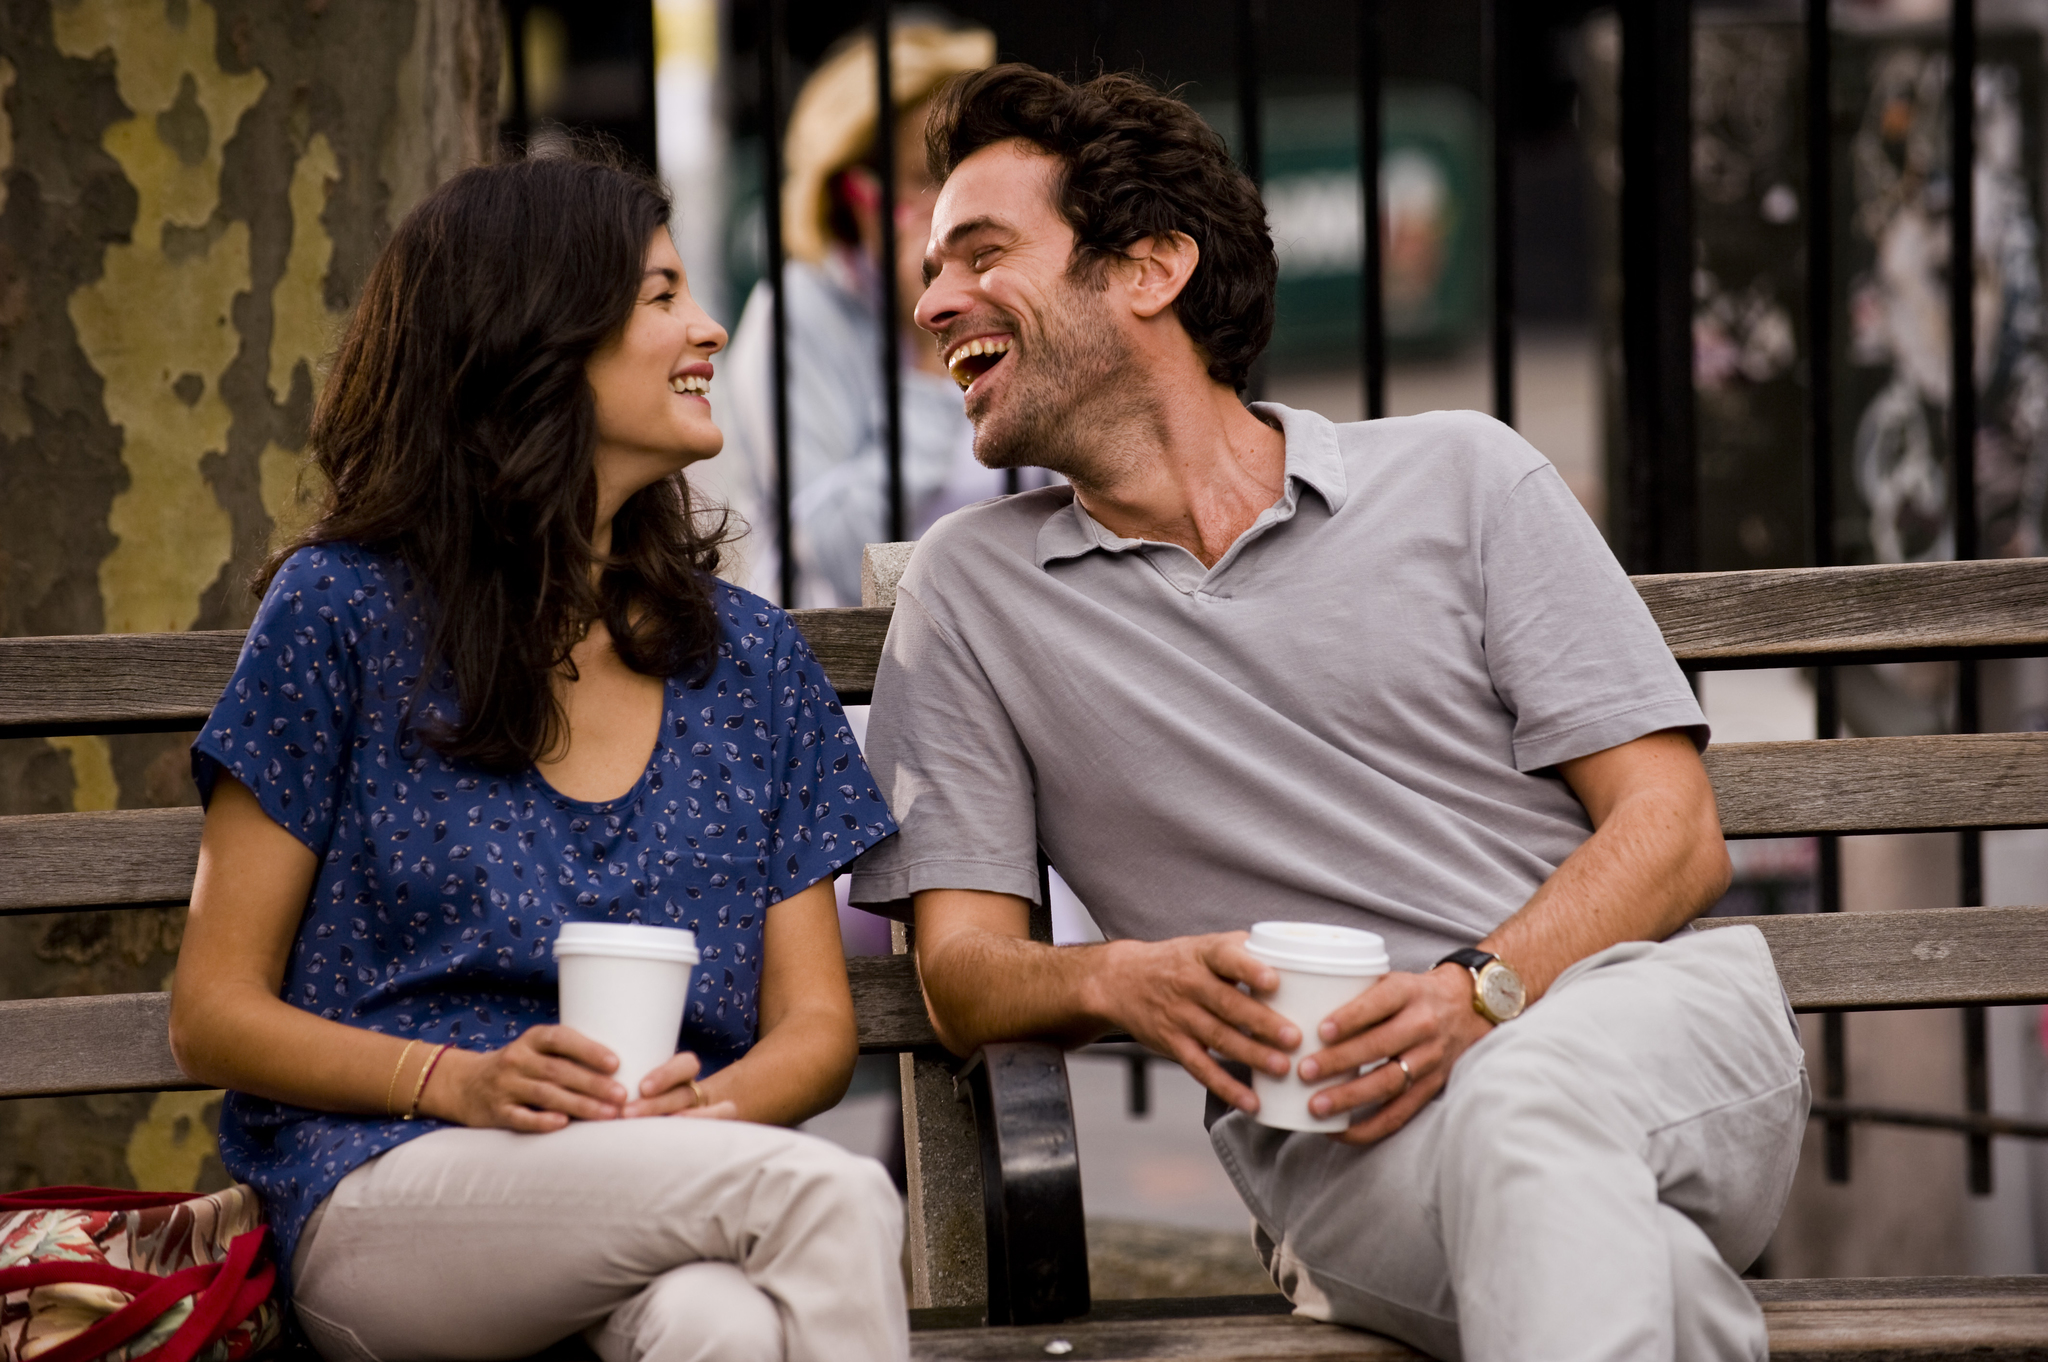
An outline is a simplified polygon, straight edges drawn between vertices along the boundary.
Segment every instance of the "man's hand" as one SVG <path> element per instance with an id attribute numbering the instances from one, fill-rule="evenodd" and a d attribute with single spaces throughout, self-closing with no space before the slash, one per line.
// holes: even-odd
<path id="1" fill-rule="evenodd" d="M 980 891 L 927 890 L 916 895 L 918 965 L 935 1028 L 947 1047 L 963 1056 L 992 1041 L 1033 1036 L 1071 1046 L 1085 1044 L 1108 1032 L 1125 1031 L 1150 1048 L 1177 1061 L 1217 1096 L 1239 1110 L 1255 1111 L 1258 1103 L 1248 1087 L 1231 1078 L 1209 1051 L 1276 1075 L 1285 1073 L 1303 1036 L 1285 1018 L 1240 990 L 1237 984 L 1268 992 L 1279 984 L 1277 972 L 1242 949 L 1248 934 L 1240 931 L 1151 942 L 1124 940 L 1095 945 L 1052 947 L 1029 940 L 1029 906 L 1022 898 Z"/>
<path id="2" fill-rule="evenodd" d="M 1174 1058 L 1209 1090 L 1237 1109 L 1256 1112 L 1257 1100 L 1249 1088 L 1233 1079 L 1210 1052 L 1280 1076 L 1288 1072 L 1291 1054 L 1303 1039 L 1297 1028 L 1273 1010 L 1238 990 L 1240 982 L 1261 993 L 1278 987 L 1278 973 L 1243 950 L 1246 932 L 1230 932 L 1152 942 L 1124 941 L 1106 944 L 1090 982 L 1094 1011 L 1154 1051 Z"/>
<path id="3" fill-rule="evenodd" d="M 1355 1145 L 1370 1145 L 1396 1132 L 1443 1088 L 1458 1057 L 1494 1027 L 1474 1009 L 1472 974 L 1461 966 L 1446 963 L 1425 974 L 1393 973 L 1385 976 L 1319 1024 L 1325 1048 L 1301 1060 L 1299 1075 L 1307 1082 L 1385 1060 L 1381 1067 L 1314 1096 L 1310 1109 L 1318 1117 L 1375 1103 L 1383 1104 L 1375 1114 L 1331 1138 Z"/>

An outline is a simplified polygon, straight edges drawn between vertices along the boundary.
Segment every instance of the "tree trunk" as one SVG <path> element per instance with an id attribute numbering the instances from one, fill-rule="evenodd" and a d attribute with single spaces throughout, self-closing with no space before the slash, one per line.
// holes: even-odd
<path id="1" fill-rule="evenodd" d="M 0 0 L 0 636 L 243 627 L 254 611 L 248 581 L 277 533 L 305 513 L 295 489 L 322 362 L 376 252 L 397 220 L 442 178 L 489 157 L 495 145 L 502 41 L 493 0 Z M 0 1102 L 0 1189 L 67 1181 L 174 1188 L 222 1182 L 212 1136 L 218 1093 Z M 182 928 L 182 909 L 0 918 L 0 998 L 154 990 L 167 986 Z M 0 815 L 194 803 L 184 734 L 0 741 Z"/>

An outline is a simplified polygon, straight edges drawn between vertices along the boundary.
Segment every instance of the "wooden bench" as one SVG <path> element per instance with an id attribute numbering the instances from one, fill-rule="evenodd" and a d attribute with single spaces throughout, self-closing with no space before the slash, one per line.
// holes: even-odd
<path id="1" fill-rule="evenodd" d="M 862 1052 L 901 1056 L 910 1184 L 915 1356 L 922 1358 L 1394 1359 L 1416 1355 L 1390 1340 L 1286 1317 L 1279 1297 L 1108 1303 L 1089 1308 L 1075 1139 L 1062 1057 L 1046 1045 L 994 1046 L 964 1067 L 937 1048 L 899 926 L 897 955 L 851 961 Z M 2048 654 L 2048 559 L 1651 577 L 1635 579 L 1676 656 L 1696 670 Z M 2048 826 L 2048 733 L 1725 744 L 1707 754 L 1726 833 L 1733 838 Z M 1702 928 L 1749 921 L 1766 932 L 1794 1007 L 1804 1012 L 2048 1002 L 2048 907 L 1713 919 Z M 2048 1277 L 1756 1282 L 1778 1358 L 2048 1358 Z M 241 643 L 234 633 L 0 639 L 0 737 L 194 730 L 218 698 Z M 0 818 L 0 914 L 180 905 L 189 893 L 200 821 L 196 808 Z M 169 1055 L 164 994 L 0 1001 L 0 1098 L 191 1087 Z M 797 613 L 797 620 L 849 704 L 867 699 L 907 545 L 871 548 L 867 607 Z"/>

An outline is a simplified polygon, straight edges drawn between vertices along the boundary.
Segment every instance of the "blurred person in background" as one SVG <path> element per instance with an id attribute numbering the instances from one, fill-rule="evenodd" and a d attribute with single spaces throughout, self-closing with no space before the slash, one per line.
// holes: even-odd
<path id="1" fill-rule="evenodd" d="M 881 373 L 881 185 L 876 168 L 877 87 L 873 39 L 863 31 L 831 51 L 798 95 L 786 135 L 783 228 L 786 247 L 788 406 L 793 536 L 798 569 L 795 607 L 858 605 L 863 546 L 889 539 L 887 420 Z M 997 44 L 988 30 L 927 20 L 901 23 L 892 32 L 891 71 L 894 96 L 897 259 L 892 273 L 900 325 L 902 467 L 909 531 L 915 538 L 946 512 L 1008 491 L 1005 476 L 976 463 L 960 390 L 911 319 L 923 286 L 919 271 L 936 191 L 925 168 L 924 129 L 930 97 L 946 79 L 993 64 Z M 772 349 L 772 280 L 762 279 L 745 305 L 724 369 L 731 387 L 719 413 L 728 437 L 728 457 L 699 484 L 750 523 L 743 584 L 777 597 L 782 546 L 773 540 L 776 487 Z M 1050 476 L 1025 469 L 1020 486 L 1041 486 Z"/>

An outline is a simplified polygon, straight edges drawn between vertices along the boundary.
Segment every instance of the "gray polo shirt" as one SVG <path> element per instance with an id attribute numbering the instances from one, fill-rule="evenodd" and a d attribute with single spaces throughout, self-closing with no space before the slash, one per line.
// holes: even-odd
<path id="1" fill-rule="evenodd" d="M 1061 486 L 982 503 L 944 518 L 922 539 L 903 576 L 875 689 L 865 755 L 901 830 L 855 864 L 853 901 L 899 912 L 911 893 L 950 886 L 1037 898 L 1035 845 L 1041 845 L 1110 938 L 1158 939 L 1290 918 L 1359 926 L 1386 935 L 1395 969 L 1416 969 L 1479 939 L 1519 908 L 1590 832 L 1585 812 L 1553 767 L 1655 731 L 1685 727 L 1704 746 L 1705 719 L 1646 608 L 1553 467 L 1510 429 L 1478 413 L 1443 413 L 1338 426 L 1315 414 L 1263 403 L 1253 409 L 1286 435 L 1285 490 L 1211 569 L 1181 547 L 1112 535 Z"/>

